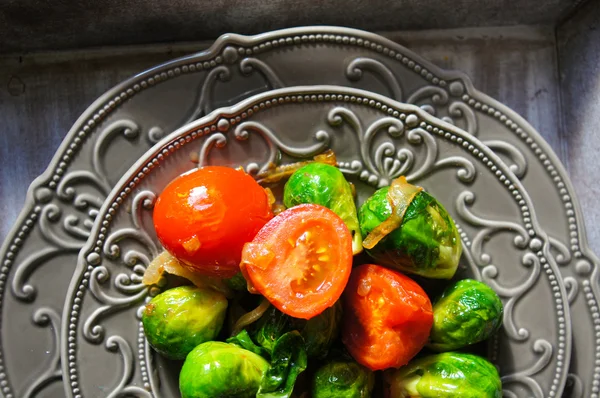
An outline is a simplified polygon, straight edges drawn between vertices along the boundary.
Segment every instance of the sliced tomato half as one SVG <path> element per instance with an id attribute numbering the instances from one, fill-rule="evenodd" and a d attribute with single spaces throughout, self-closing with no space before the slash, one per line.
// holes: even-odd
<path id="1" fill-rule="evenodd" d="M 280 311 L 297 318 L 309 319 L 319 314 L 332 305 L 339 299 L 347 283 L 352 267 L 352 237 L 343 220 L 332 211 L 322 206 L 311 204 L 303 204 L 286 210 L 275 217 L 261 229 L 251 243 L 245 245 L 242 256 L 241 269 L 255 290 L 264 296 Z"/>
<path id="2" fill-rule="evenodd" d="M 403 366 L 421 350 L 427 342 L 433 322 L 432 304 L 423 289 L 414 281 L 401 273 L 377 265 L 367 264 L 354 268 L 344 294 L 344 322 L 342 330 L 342 341 L 356 361 L 372 370 L 379 370 Z"/>

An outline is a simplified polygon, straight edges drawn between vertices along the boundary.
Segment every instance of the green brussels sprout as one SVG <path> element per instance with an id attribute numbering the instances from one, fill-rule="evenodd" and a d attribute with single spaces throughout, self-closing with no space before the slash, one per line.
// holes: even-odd
<path id="1" fill-rule="evenodd" d="M 339 335 L 343 311 L 341 301 L 338 301 L 331 307 L 327 309 L 319 315 L 308 320 L 293 319 L 293 327 L 299 330 L 305 342 L 308 356 L 311 358 L 324 358 L 328 353 L 329 349 Z"/>
<path id="2" fill-rule="evenodd" d="M 312 398 L 336 398 L 340 397 L 349 398 L 366 398 L 370 397 L 374 384 L 374 373 L 366 368 L 353 361 L 333 361 L 319 368 L 313 376 L 312 393 Z"/>
<path id="3" fill-rule="evenodd" d="M 220 397 L 243 398 L 254 398 L 260 386 L 261 380 L 269 368 L 269 363 L 262 357 L 235 345 L 219 342 L 211 341 L 199 345 L 190 352 L 184 363 L 179 376 L 179 385 L 182 398 L 215 398 Z"/>
<path id="4" fill-rule="evenodd" d="M 483 283 L 472 279 L 463 279 L 446 288 L 433 307 L 434 321 L 430 336 L 430 348 L 437 351 L 451 351 L 485 340 L 501 326 L 503 313 L 503 306 L 499 297 L 490 287 Z"/>
<path id="5" fill-rule="evenodd" d="M 150 345 L 159 353 L 170 359 L 184 359 L 190 351 L 199 344 L 212 340 L 218 335 L 223 325 L 228 304 L 226 297 L 221 293 L 209 288 L 200 288 L 193 286 L 180 286 L 166 291 L 153 298 L 146 306 L 142 314 L 142 321 L 146 337 Z"/>
<path id="6" fill-rule="evenodd" d="M 329 208 L 343 220 L 353 236 L 353 251 L 355 255 L 362 251 L 362 237 L 360 233 L 356 208 L 351 187 L 340 170 L 334 166 L 323 163 L 314 162 L 302 167 L 293 173 L 285 185 L 283 199 L 284 205 L 288 208 L 301 204 L 309 203 L 316 204 Z"/>
<path id="7" fill-rule="evenodd" d="M 307 368 L 307 355 L 304 340 L 298 331 L 291 331 L 281 336 L 274 345 L 271 355 L 271 365 L 262 379 L 256 398 L 288 398 L 292 395 L 297 377 Z"/>
<path id="8" fill-rule="evenodd" d="M 489 362 L 483 358 L 475 355 L 455 352 L 448 352 L 425 357 L 412 361 L 406 366 L 394 371 L 386 372 L 385 376 L 386 390 L 386 396 L 390 398 L 452 398 L 456 397 L 467 398 L 502 398 L 502 387 L 499 375 L 495 367 Z"/>
<path id="9" fill-rule="evenodd" d="M 462 247 L 458 231 L 451 217 L 439 202 L 425 191 L 419 191 L 408 205 L 402 217 L 400 226 L 386 235 L 371 249 L 365 249 L 368 254 L 380 264 L 405 272 L 438 279 L 450 279 L 455 274 L 462 251 Z M 388 197 L 389 187 L 385 187 L 378 190 L 362 204 L 359 210 L 361 232 L 364 238 L 392 215 L 393 208 Z"/>

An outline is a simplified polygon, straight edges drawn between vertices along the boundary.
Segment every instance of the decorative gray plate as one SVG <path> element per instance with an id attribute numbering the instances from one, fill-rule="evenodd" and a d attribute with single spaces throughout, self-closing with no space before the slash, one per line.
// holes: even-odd
<path id="1" fill-rule="evenodd" d="M 569 315 L 565 290 L 550 251 L 549 241 L 538 225 L 529 197 L 516 177 L 496 155 L 471 135 L 430 115 L 416 106 L 401 104 L 382 96 L 360 90 L 331 86 L 315 86 L 276 90 L 257 95 L 233 107 L 217 111 L 176 131 L 143 155 L 116 185 L 101 208 L 89 239 L 80 254 L 77 268 L 68 291 L 63 314 L 62 331 L 63 372 L 67 375 L 67 395 L 71 397 L 97 396 L 99 387 L 104 396 L 178 396 L 176 364 L 156 366 L 152 351 L 147 347 L 139 318 L 144 304 L 159 288 L 143 286 L 141 278 L 149 261 L 161 251 L 151 222 L 154 199 L 173 178 L 199 165 L 218 164 L 236 167 L 241 165 L 252 175 L 278 159 L 285 163 L 312 156 L 331 147 L 337 155 L 340 169 L 356 183 L 359 203 L 379 187 L 402 175 L 427 189 L 442 202 L 457 222 L 466 247 L 461 273 L 483 280 L 495 289 L 505 303 L 504 328 L 489 348 L 490 358 L 499 365 L 506 397 L 553 397 L 562 392 L 566 379 L 571 348 Z"/>
<path id="2" fill-rule="evenodd" d="M 75 123 L 45 173 L 32 183 L 24 209 L 0 251 L 0 309 L 2 329 L 0 336 L 0 390 L 6 396 L 29 397 L 38 390 L 61 391 L 54 381 L 61 381 L 57 336 L 64 295 L 75 265 L 75 255 L 84 244 L 100 206 L 113 185 L 136 159 L 161 137 L 163 131 L 171 131 L 217 107 L 229 105 L 258 92 L 287 85 L 328 83 L 361 88 L 419 105 L 443 119 L 465 129 L 487 143 L 523 182 L 540 214 L 541 227 L 549 233 L 552 254 L 560 265 L 568 291 L 575 324 L 575 356 L 571 367 L 582 379 L 574 378 L 574 396 L 597 396 L 600 368 L 600 321 L 597 303 L 597 260 L 587 249 L 579 207 L 565 172 L 554 154 L 529 124 L 509 109 L 474 89 L 469 80 L 460 73 L 443 71 L 399 45 L 376 35 L 355 30 L 331 27 L 311 27 L 284 30 L 251 37 L 224 35 L 207 51 L 164 64 L 128 80 L 99 98 Z"/>

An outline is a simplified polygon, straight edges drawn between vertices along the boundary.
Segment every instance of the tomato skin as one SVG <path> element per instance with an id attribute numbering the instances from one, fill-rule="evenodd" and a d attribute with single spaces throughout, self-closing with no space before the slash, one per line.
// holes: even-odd
<path id="1" fill-rule="evenodd" d="M 344 308 L 344 323 L 342 331 L 342 341 L 356 361 L 372 370 L 382 370 L 388 368 L 398 368 L 408 363 L 424 346 L 428 339 L 433 322 L 432 306 L 429 298 L 420 286 L 410 278 L 398 272 L 374 264 L 366 264 L 354 268 L 343 296 Z"/>
<path id="2" fill-rule="evenodd" d="M 325 207 L 313 204 L 302 204 L 286 210 L 275 217 L 260 230 L 252 242 L 245 245 L 242 257 L 241 270 L 253 289 L 263 295 L 279 310 L 293 317 L 307 319 L 314 317 L 333 305 L 339 299 L 350 276 L 352 265 L 352 237 L 343 220 L 332 211 Z"/>
<path id="3" fill-rule="evenodd" d="M 164 248 L 192 270 L 205 275 L 220 277 L 231 277 L 238 272 L 243 245 L 252 240 L 261 227 L 273 217 L 266 192 L 252 177 L 242 171 L 227 167 L 215 166 L 207 166 L 181 175 L 168 184 L 156 201 L 153 216 L 155 229 L 159 240 Z"/>

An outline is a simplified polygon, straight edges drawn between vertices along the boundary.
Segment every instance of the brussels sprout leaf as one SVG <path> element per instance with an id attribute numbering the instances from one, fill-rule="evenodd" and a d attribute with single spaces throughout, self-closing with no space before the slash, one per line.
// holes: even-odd
<path id="1" fill-rule="evenodd" d="M 273 307 L 270 307 L 257 323 L 257 328 L 254 334 L 254 338 L 256 342 L 270 353 L 272 353 L 279 338 L 281 337 L 290 330 L 290 317 Z"/>
<path id="2" fill-rule="evenodd" d="M 237 274 L 232 277 L 227 279 L 223 279 L 224 284 L 231 289 L 235 291 L 239 291 L 246 292 L 247 290 L 247 282 L 240 271 Z"/>
<path id="3" fill-rule="evenodd" d="M 324 358 L 328 353 L 329 349 L 339 334 L 343 311 L 341 301 L 339 301 L 331 307 L 327 309 L 319 315 L 308 320 L 292 319 L 292 325 L 294 329 L 299 330 L 305 342 L 308 356 L 311 358 Z"/>
<path id="4" fill-rule="evenodd" d="M 271 366 L 263 376 L 256 398 L 289 398 L 292 394 L 297 377 L 301 373 L 307 368 L 307 355 L 304 340 L 298 331 L 293 331 L 285 334 L 278 339 L 274 345 L 271 358 Z"/>
<path id="5" fill-rule="evenodd" d="M 226 340 L 227 343 L 233 344 L 266 358 L 269 358 L 269 354 L 266 349 L 255 344 L 254 342 L 246 330 L 244 329 L 237 335 Z"/>

